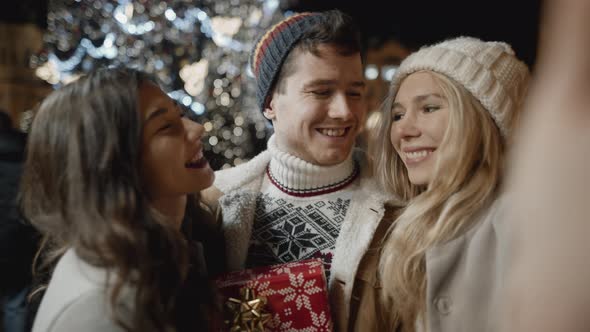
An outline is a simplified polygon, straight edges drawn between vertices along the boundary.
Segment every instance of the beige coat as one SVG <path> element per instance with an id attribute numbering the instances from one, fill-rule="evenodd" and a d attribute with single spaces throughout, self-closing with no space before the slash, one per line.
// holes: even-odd
<path id="1" fill-rule="evenodd" d="M 487 332 L 497 331 L 499 326 L 499 307 L 503 301 L 500 297 L 505 286 L 504 277 L 507 271 L 508 259 L 507 255 L 511 252 L 510 230 L 504 222 L 507 202 L 507 197 L 501 197 L 479 214 L 471 229 L 461 236 L 437 247 L 428 250 L 426 256 L 427 283 L 426 298 L 426 306 L 427 328 L 417 321 L 416 331 L 441 332 Z M 380 303 L 376 297 L 366 291 L 366 281 L 356 279 L 354 289 L 365 289 L 354 296 L 359 298 L 358 313 L 351 312 L 351 319 L 358 315 L 352 331 L 391 331 L 392 327 L 381 327 L 377 324 L 386 324 L 392 317 L 387 312 L 389 308 L 376 309 Z M 369 250 L 362 260 L 370 262 L 362 272 L 377 281 L 376 273 L 378 266 L 378 253 Z"/>
<path id="2" fill-rule="evenodd" d="M 362 332 L 367 331 L 391 331 L 394 329 L 392 316 L 388 314 L 389 308 L 387 308 L 382 300 L 382 290 L 381 281 L 377 271 L 383 243 L 389 228 L 395 219 L 396 211 L 390 208 L 386 208 L 385 216 L 380 223 L 376 231 L 370 246 L 361 261 L 358 268 L 352 292 L 350 308 L 350 313 L 348 325 L 350 331 Z"/>

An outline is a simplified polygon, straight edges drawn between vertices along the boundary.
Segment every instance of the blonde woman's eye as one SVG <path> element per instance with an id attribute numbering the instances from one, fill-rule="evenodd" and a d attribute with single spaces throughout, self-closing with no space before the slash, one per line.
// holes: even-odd
<path id="1" fill-rule="evenodd" d="M 401 120 L 403 118 L 403 114 L 399 113 L 395 114 L 393 114 L 392 117 L 392 121 L 396 122 L 397 121 Z"/>
<path id="2" fill-rule="evenodd" d="M 440 106 L 436 106 L 433 105 L 429 106 L 424 107 L 424 111 L 428 113 L 431 113 L 436 111 L 440 109 Z"/>

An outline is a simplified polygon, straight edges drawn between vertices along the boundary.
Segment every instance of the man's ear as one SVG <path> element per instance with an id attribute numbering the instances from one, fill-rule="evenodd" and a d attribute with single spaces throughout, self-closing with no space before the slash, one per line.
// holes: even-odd
<path id="1" fill-rule="evenodd" d="M 273 120 L 276 118 L 275 105 L 275 99 L 273 96 L 270 101 L 265 108 L 263 112 L 264 117 L 269 120 Z"/>

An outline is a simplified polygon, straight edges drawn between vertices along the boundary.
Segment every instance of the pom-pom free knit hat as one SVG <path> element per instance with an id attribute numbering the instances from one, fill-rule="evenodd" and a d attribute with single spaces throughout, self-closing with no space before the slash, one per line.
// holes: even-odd
<path id="1" fill-rule="evenodd" d="M 282 66 L 288 55 L 306 31 L 321 19 L 322 13 L 317 13 L 306 12 L 293 15 L 277 23 L 268 30 L 257 40 L 250 56 L 250 67 L 256 79 L 257 89 L 256 95 L 258 104 L 261 111 L 264 111 L 270 90 L 279 73 Z"/>
<path id="2" fill-rule="evenodd" d="M 409 56 L 403 61 L 393 77 L 390 89 L 390 95 L 395 96 L 404 78 L 418 71 L 428 70 L 442 74 L 454 80 L 464 86 L 484 107 L 491 115 L 504 138 L 508 136 L 514 124 L 517 111 L 521 106 L 528 87 L 529 71 L 526 64 L 517 59 L 509 44 L 502 42 L 486 42 L 470 37 L 460 37 L 429 46 L 424 47 Z"/>

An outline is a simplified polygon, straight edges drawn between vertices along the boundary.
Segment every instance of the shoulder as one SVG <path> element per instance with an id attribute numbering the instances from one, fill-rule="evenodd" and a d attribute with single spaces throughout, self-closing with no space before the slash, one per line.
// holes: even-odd
<path id="1" fill-rule="evenodd" d="M 501 194 L 490 203 L 475 216 L 473 222 L 468 230 L 459 238 L 465 238 L 470 249 L 479 248 L 479 250 L 489 251 L 502 245 L 506 240 L 510 233 L 509 224 L 506 219 L 510 202 L 510 198 L 503 194 Z"/>
<path id="2" fill-rule="evenodd" d="M 234 167 L 217 171 L 215 173 L 215 177 L 214 187 L 223 194 L 225 194 L 229 192 L 240 188 L 249 184 L 255 180 L 262 177 L 270 161 L 271 156 L 269 151 L 264 151 L 249 161 Z"/>
<path id="3" fill-rule="evenodd" d="M 480 216 L 480 222 L 484 222 L 486 224 L 496 232 L 503 233 L 505 232 L 505 229 L 509 223 L 507 219 L 509 210 L 512 202 L 511 195 L 504 193 L 500 193 L 488 207 Z"/>
<path id="4" fill-rule="evenodd" d="M 52 327 L 60 320 L 64 321 L 61 317 L 79 307 L 83 304 L 87 306 L 92 304 L 105 306 L 106 276 L 106 270 L 90 266 L 77 256 L 73 249 L 69 249 L 60 259 L 52 275 L 51 280 L 41 302 L 35 321 L 33 331 L 53 331 Z M 97 310 L 88 310 L 88 314 L 91 314 Z"/>
<path id="5" fill-rule="evenodd" d="M 213 215 L 217 217 L 219 206 L 218 199 L 222 196 L 236 190 L 251 187 L 251 189 L 258 189 L 253 187 L 257 179 L 261 180 L 270 161 L 270 152 L 264 151 L 251 160 L 247 162 L 231 168 L 216 171 L 214 184 L 210 187 L 200 192 L 200 201 Z"/>
<path id="6" fill-rule="evenodd" d="M 121 327 L 115 323 L 111 317 L 106 297 L 104 292 L 97 289 L 95 289 L 79 295 L 75 300 L 71 302 L 58 313 L 50 326 L 47 326 L 45 330 L 42 326 L 35 326 L 34 331 L 52 331 L 50 332 L 71 331 L 124 331 Z"/>
<path id="7" fill-rule="evenodd" d="M 204 204 L 204 206 L 208 212 L 215 216 L 218 210 L 218 199 L 224 194 L 214 185 L 200 192 L 200 196 L 199 198 L 202 208 Z"/>
<path id="8" fill-rule="evenodd" d="M 353 152 L 353 157 L 360 169 L 359 184 L 358 191 L 360 192 L 361 196 L 368 200 L 372 200 L 384 204 L 389 204 L 395 206 L 401 204 L 400 200 L 396 198 L 396 196 L 388 192 L 374 178 L 369 158 L 366 152 L 356 148 Z"/>
<path id="9" fill-rule="evenodd" d="M 513 219 L 511 216 L 511 210 L 513 207 L 515 201 L 513 195 L 508 193 L 504 193 L 499 196 L 491 207 L 488 213 L 489 222 L 492 226 L 496 240 L 498 241 L 498 245 L 503 247 L 503 250 L 512 250 L 513 245 L 512 240 L 514 233 Z"/>
<path id="10" fill-rule="evenodd" d="M 0 161 L 9 162 L 23 162 L 25 154 L 26 138 L 26 134 L 14 130 L 12 131 L 4 132 L 0 133 Z"/>

